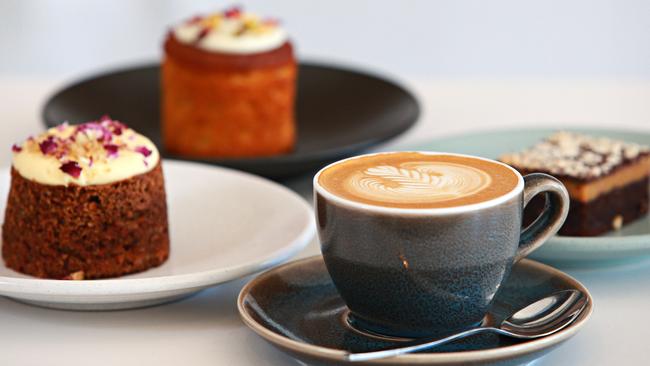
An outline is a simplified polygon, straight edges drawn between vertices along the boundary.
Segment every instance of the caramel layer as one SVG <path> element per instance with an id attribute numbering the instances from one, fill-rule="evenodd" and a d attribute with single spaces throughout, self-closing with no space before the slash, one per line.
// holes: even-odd
<path id="1" fill-rule="evenodd" d="M 599 196 L 615 189 L 623 187 L 631 183 L 642 179 L 650 175 L 650 156 L 645 156 L 634 162 L 616 169 L 614 172 L 601 178 L 586 182 L 573 180 L 568 178 L 559 178 L 567 189 L 572 199 L 584 202 L 591 201 Z"/>

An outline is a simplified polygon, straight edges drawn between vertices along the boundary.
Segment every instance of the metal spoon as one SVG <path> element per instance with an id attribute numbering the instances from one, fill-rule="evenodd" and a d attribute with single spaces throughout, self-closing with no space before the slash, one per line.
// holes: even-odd
<path id="1" fill-rule="evenodd" d="M 390 357 L 424 350 L 475 334 L 486 332 L 491 332 L 510 337 L 522 339 L 532 339 L 550 335 L 564 328 L 573 322 L 580 314 L 588 302 L 588 298 L 580 291 L 571 289 L 557 292 L 549 296 L 536 301 L 522 308 L 500 323 L 491 326 L 486 324 L 443 338 L 431 339 L 419 339 L 390 348 L 374 351 L 359 353 L 349 353 L 345 356 L 348 361 L 364 361 Z"/>

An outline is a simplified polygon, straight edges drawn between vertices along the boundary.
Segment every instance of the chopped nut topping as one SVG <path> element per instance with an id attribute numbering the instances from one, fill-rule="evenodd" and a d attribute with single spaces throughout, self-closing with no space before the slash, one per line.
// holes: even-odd
<path id="1" fill-rule="evenodd" d="M 85 275 L 84 271 L 79 271 L 72 273 L 62 279 L 67 280 L 77 280 L 75 281 L 83 280 L 85 279 Z"/>
<path id="2" fill-rule="evenodd" d="M 614 230 L 618 230 L 622 227 L 623 223 L 623 217 L 620 215 L 616 215 L 612 222 L 612 227 Z"/>
<path id="3" fill-rule="evenodd" d="M 79 178 L 83 169 L 91 168 L 94 162 L 111 160 L 119 157 L 121 151 L 129 151 L 139 153 L 145 159 L 151 155 L 152 151 L 145 146 L 134 146 L 131 142 L 135 137 L 135 133 L 122 123 L 104 115 L 97 120 L 74 126 L 70 126 L 66 123 L 60 125 L 35 138 L 31 136 L 22 146 L 12 145 L 12 151 L 17 154 L 25 150 L 30 153 L 39 153 L 58 160 L 60 164 L 59 169 L 73 178 Z"/>
<path id="4" fill-rule="evenodd" d="M 195 16 L 186 21 L 185 24 L 200 26 L 200 30 L 195 35 L 194 42 L 198 42 L 209 35 L 212 31 L 225 31 L 239 37 L 249 34 L 259 35 L 269 32 L 279 26 L 279 21 L 274 18 L 265 18 L 261 19 L 254 15 L 243 11 L 241 7 L 234 6 L 221 12 L 214 13 L 204 17 L 200 16 Z M 237 26 L 233 27 L 236 22 Z"/>
<path id="5" fill-rule="evenodd" d="M 596 178 L 608 174 L 616 167 L 643 154 L 650 154 L 650 148 L 646 146 L 602 137 L 594 137 L 576 133 L 566 132 L 558 132 L 522 152 L 506 154 L 500 157 L 501 161 L 521 169 L 541 171 L 583 179 Z"/>

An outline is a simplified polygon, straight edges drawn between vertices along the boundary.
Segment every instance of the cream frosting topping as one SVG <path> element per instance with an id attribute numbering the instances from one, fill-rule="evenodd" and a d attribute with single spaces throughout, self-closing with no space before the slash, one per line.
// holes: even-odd
<path id="1" fill-rule="evenodd" d="M 13 145 L 13 168 L 24 178 L 46 185 L 66 185 L 73 184 L 82 186 L 107 184 L 126 179 L 150 171 L 157 165 L 160 158 L 158 150 L 148 138 L 136 132 L 120 122 L 103 116 L 99 121 L 94 121 L 74 126 L 63 124 L 49 129 L 41 135 L 27 139 L 22 145 Z"/>
<path id="2" fill-rule="evenodd" d="M 248 54 L 259 53 L 279 48 L 287 41 L 288 35 L 275 19 L 263 19 L 252 13 L 242 12 L 239 8 L 235 7 L 224 11 L 203 17 L 195 17 L 184 23 L 177 26 L 173 29 L 174 37 L 181 43 L 194 45 L 207 51 L 235 54 Z"/>

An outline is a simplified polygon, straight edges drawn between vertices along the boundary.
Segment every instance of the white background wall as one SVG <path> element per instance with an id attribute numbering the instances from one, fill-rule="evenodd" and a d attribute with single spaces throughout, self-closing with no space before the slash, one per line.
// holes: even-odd
<path id="1" fill-rule="evenodd" d="M 650 79 L 650 1 L 644 0 L 420 0 L 381 1 L 355 0 L 304 1 L 296 0 L 246 0 L 237 2 L 251 10 L 281 18 L 291 32 L 301 56 L 363 65 L 407 78 L 513 78 L 528 77 L 551 78 L 615 78 Z M 15 75 L 71 77 L 105 68 L 153 59 L 159 56 L 162 39 L 168 26 L 191 15 L 229 6 L 231 1 L 131 0 L 1 0 L 0 5 L 0 75 Z"/>
<path id="2" fill-rule="evenodd" d="M 170 25 L 196 14 L 223 8 L 237 2 L 258 13 L 280 18 L 292 34 L 301 58 L 339 62 L 387 74 L 407 85 L 420 99 L 423 112 L 418 124 L 392 144 L 410 144 L 436 137 L 475 130 L 538 125 L 644 129 L 650 128 L 650 0 L 376 0 L 239 0 L 0 0 L 0 125 L 13 125 L 14 133 L 0 135 L 0 146 L 9 146 L 18 139 L 42 129 L 40 112 L 42 105 L 53 92 L 74 80 L 104 70 L 157 60 L 161 54 L 161 44 Z"/>

